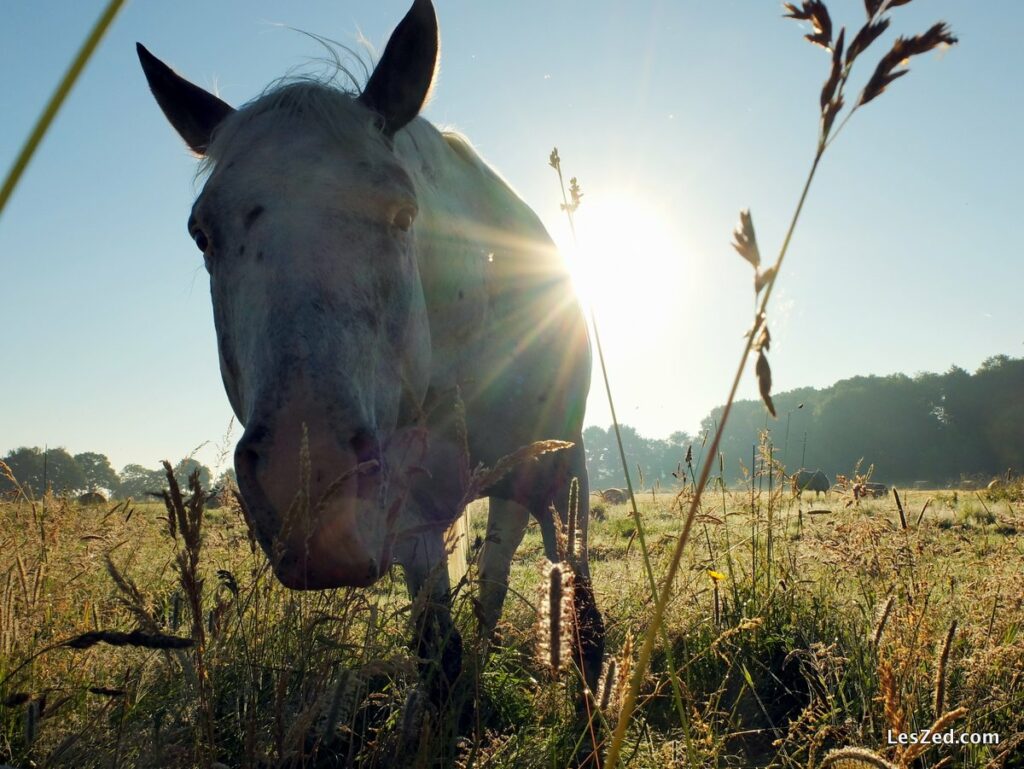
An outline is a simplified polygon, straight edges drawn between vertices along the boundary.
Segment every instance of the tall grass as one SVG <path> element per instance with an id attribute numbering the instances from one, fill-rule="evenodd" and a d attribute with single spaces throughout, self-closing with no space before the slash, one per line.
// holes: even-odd
<path id="1" fill-rule="evenodd" d="M 944 23 L 935 24 L 923 35 L 897 38 L 892 47 L 878 62 L 874 72 L 852 107 L 837 126 L 836 119 L 846 106 L 845 89 L 855 62 L 887 29 L 890 23 L 887 13 L 897 5 L 907 5 L 912 0 L 865 0 L 867 19 L 846 49 L 844 27 L 833 40 L 833 24 L 825 3 L 820 0 L 805 0 L 800 7 L 793 3 L 784 3 L 787 18 L 810 22 L 813 31 L 805 39 L 829 52 L 831 61 L 829 73 L 820 93 L 820 124 L 817 144 L 808 174 L 774 264 L 763 268 L 750 211 L 742 211 L 734 236 L 733 247 L 755 270 L 754 291 L 760 298 L 709 452 L 716 456 L 748 358 L 755 352 L 757 356 L 755 369 L 762 398 L 769 412 L 776 415 L 771 396 L 771 370 L 766 356 L 771 340 L 767 324 L 767 307 L 817 170 L 826 150 L 857 110 L 874 100 L 896 79 L 906 74 L 905 64 L 911 57 L 957 42 Z M 658 595 L 611 743 L 606 763 L 613 767 L 618 765 L 632 714 L 649 665 L 656 640 L 663 633 L 662 624 L 667 604 L 672 595 L 675 580 L 710 473 L 711 463 L 705 462 L 702 467 L 690 504 Z M 628 461 L 623 450 L 596 323 L 593 317 L 593 329 L 624 471 L 645 563 L 649 571 L 649 559 L 630 478 Z M 567 213 L 574 236 L 573 214 L 581 199 L 577 180 L 572 178 L 570 188 L 573 200 L 566 199 L 563 185 L 563 208 Z M 556 150 L 550 159 L 562 182 L 561 168 Z M 686 713 L 680 712 L 681 720 L 687 723 Z M 906 529 L 905 518 L 900 505 L 900 515 Z"/>
<path id="2" fill-rule="evenodd" d="M 529 531 L 515 567 L 499 645 L 486 657 L 475 635 L 472 596 L 459 589 L 453 614 L 466 643 L 465 709 L 434 710 L 421 693 L 417 660 L 406 645 L 413 606 L 402 585 L 387 578 L 373 589 L 294 593 L 278 585 L 235 506 L 203 511 L 194 577 L 179 518 L 161 505 L 128 503 L 97 510 L 54 499 L 41 529 L 33 519 L 30 500 L 0 503 L 0 626 L 8 634 L 0 662 L 0 763 L 54 767 L 482 766 L 500 768 L 567 766 L 592 737 L 576 719 L 574 689 L 552 673 L 550 656 L 535 654 L 544 601 L 552 606 L 551 574 L 535 568 L 544 551 L 538 531 Z M 1024 508 L 1010 500 L 990 502 L 1001 528 L 959 517 L 952 494 L 928 492 L 934 514 L 903 532 L 893 497 L 856 501 L 850 492 L 815 505 L 828 514 L 807 516 L 805 502 L 767 480 L 781 468 L 768 466 L 766 450 L 742 487 L 706 496 L 699 517 L 701 548 L 687 548 L 664 620 L 624 743 L 623 760 L 632 767 L 820 766 L 830 751 L 859 746 L 898 767 L 901 759 L 884 740 L 888 728 L 923 728 L 955 712 L 955 728 L 1001 733 L 1003 744 L 983 747 L 935 746 L 923 758 L 979 768 L 996 760 L 1024 728 L 1024 658 L 1019 571 Z M 591 568 L 609 624 L 609 667 L 593 704 L 614 729 L 636 660 L 634 643 L 649 627 L 652 599 L 632 532 L 632 510 L 612 504 L 605 520 L 591 522 Z M 662 574 L 669 561 L 692 486 L 638 500 L 653 569 Z M 670 688 L 675 678 L 689 719 L 684 730 Z M 903 505 L 920 506 L 926 495 L 910 491 Z M 481 516 L 474 516 L 471 539 L 485 531 Z M 183 485 L 183 511 L 198 498 Z"/>

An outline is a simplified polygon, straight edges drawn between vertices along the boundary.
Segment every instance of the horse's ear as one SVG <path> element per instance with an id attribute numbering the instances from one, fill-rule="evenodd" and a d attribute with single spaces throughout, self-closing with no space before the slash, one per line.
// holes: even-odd
<path id="1" fill-rule="evenodd" d="M 434 78 L 438 55 L 438 24 L 431 0 L 414 0 L 411 8 L 392 34 L 381 58 L 359 99 L 363 104 L 381 115 L 385 134 L 392 136 L 416 117 L 428 97 Z"/>
<path id="2" fill-rule="evenodd" d="M 213 131 L 223 119 L 235 111 L 232 107 L 213 95 L 177 75 L 165 64 L 153 55 L 141 44 L 137 42 L 137 51 L 141 65 L 153 95 L 168 120 L 193 151 L 201 155 L 206 153 Z"/>

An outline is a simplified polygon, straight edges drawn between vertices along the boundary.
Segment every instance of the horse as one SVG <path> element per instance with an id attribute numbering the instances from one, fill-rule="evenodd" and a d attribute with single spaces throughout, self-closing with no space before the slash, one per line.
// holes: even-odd
<path id="1" fill-rule="evenodd" d="M 628 494 L 627 490 L 620 488 L 608 488 L 600 492 L 600 493 L 604 502 L 611 504 L 624 504 L 628 499 Z"/>
<path id="2" fill-rule="evenodd" d="M 401 564 L 414 606 L 425 606 L 414 627 L 421 658 L 430 654 L 448 682 L 460 673 L 461 640 L 451 621 L 444 533 L 472 498 L 489 498 L 486 540 L 479 556 L 479 624 L 483 636 L 492 638 L 507 591 L 511 561 L 532 517 L 538 521 L 547 559 L 560 561 L 556 519 L 567 522 L 570 488 L 576 478 L 580 547 L 574 563 L 578 638 L 574 654 L 587 686 L 596 692 L 604 648 L 604 624 L 595 602 L 587 559 L 588 485 L 582 426 L 592 367 L 587 327 L 565 264 L 538 217 L 460 135 L 439 130 L 419 115 L 433 84 L 438 56 L 438 23 L 431 0 L 414 0 L 361 90 L 310 80 L 285 80 L 237 110 L 174 72 L 139 43 L 136 49 L 152 94 L 173 128 L 199 158 L 208 177 L 188 216 L 188 228 L 209 275 L 221 374 L 229 403 L 244 430 L 233 455 L 246 521 L 285 587 L 300 590 L 372 585 L 395 563 Z M 561 441 L 561 448 L 517 463 L 503 475 L 473 473 L 542 440 Z"/>
<path id="3" fill-rule="evenodd" d="M 821 492 L 827 495 L 831 488 L 831 484 L 829 478 L 819 468 L 813 471 L 802 468 L 793 474 L 792 479 L 792 491 L 795 496 L 801 496 L 803 491 L 807 490 L 814 491 L 816 498 Z"/>

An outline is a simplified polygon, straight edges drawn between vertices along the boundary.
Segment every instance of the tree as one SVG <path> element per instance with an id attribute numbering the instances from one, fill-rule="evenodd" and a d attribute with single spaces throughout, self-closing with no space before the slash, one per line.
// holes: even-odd
<path id="1" fill-rule="evenodd" d="M 180 485 L 184 487 L 187 483 L 192 473 L 198 470 L 200 483 L 204 489 L 209 489 L 211 485 L 211 479 L 212 475 L 210 469 L 193 458 L 189 457 L 180 461 L 174 468 L 174 474 Z"/>
<path id="2" fill-rule="evenodd" d="M 658 483 L 664 487 L 671 487 L 679 481 L 672 475 L 683 460 L 692 438 L 685 432 L 676 432 L 667 440 L 644 438 L 632 426 L 621 424 L 620 429 L 624 450 L 630 465 L 631 478 L 636 486 L 640 487 L 641 475 L 644 488 L 649 488 Z M 583 436 L 586 450 L 590 485 L 592 489 L 625 486 L 625 480 L 613 425 L 606 430 L 596 426 L 585 428 Z"/>
<path id="3" fill-rule="evenodd" d="M 674 431 L 667 439 L 668 444 L 674 447 L 680 447 L 685 450 L 695 439 L 685 431 Z"/>
<path id="4" fill-rule="evenodd" d="M 43 488 L 43 463 L 42 450 L 35 448 L 21 447 L 10 452 L 3 460 L 9 467 L 15 479 L 27 493 L 36 494 Z M 14 485 L 4 477 L 0 477 L 0 487 L 5 491 L 14 490 Z"/>
<path id="5" fill-rule="evenodd" d="M 159 491 L 166 483 L 165 475 L 162 469 L 150 469 L 137 464 L 129 464 L 122 469 L 117 488 L 118 495 L 123 498 L 143 499 L 148 493 Z"/>
<path id="6" fill-rule="evenodd" d="M 75 461 L 81 470 L 85 478 L 85 486 L 90 492 L 101 488 L 111 492 L 118 490 L 119 480 L 117 474 L 111 465 L 109 460 L 105 455 L 94 452 L 84 452 L 74 456 Z"/>
<path id="7" fill-rule="evenodd" d="M 4 462 L 10 467 L 13 474 L 26 492 L 39 497 L 49 488 L 56 494 L 64 494 L 84 489 L 86 485 L 85 476 L 73 457 L 64 448 L 43 449 L 36 447 L 21 447 L 11 452 L 4 458 Z M 10 483 L 6 481 L 6 486 L 10 488 Z"/>
<path id="8" fill-rule="evenodd" d="M 219 489 L 228 488 L 238 489 L 236 474 L 234 469 L 229 467 L 222 472 L 217 478 L 214 486 Z"/>

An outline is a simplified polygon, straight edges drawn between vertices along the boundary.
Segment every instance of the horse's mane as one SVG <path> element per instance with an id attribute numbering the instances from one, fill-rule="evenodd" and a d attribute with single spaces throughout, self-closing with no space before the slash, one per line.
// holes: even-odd
<path id="1" fill-rule="evenodd" d="M 391 152 L 388 143 L 381 130 L 381 118 L 357 104 L 359 90 L 340 87 L 333 79 L 304 76 L 283 78 L 272 84 L 259 96 L 239 108 L 219 125 L 197 171 L 197 179 L 209 175 L 242 129 L 254 120 L 270 115 L 277 115 L 282 120 L 293 120 L 297 115 L 326 130 L 344 147 L 366 154 L 368 148 Z M 462 134 L 449 128 L 439 129 L 424 118 L 416 118 L 399 132 L 396 141 L 397 146 L 415 150 L 422 162 L 412 164 L 408 170 L 424 184 L 421 171 L 424 166 L 438 166 L 451 159 L 447 152 L 454 154 L 461 162 L 492 182 L 504 187 L 518 197 L 508 182 L 479 155 L 469 140 Z"/>
<path id="2" fill-rule="evenodd" d="M 345 143 L 368 141 L 386 146 L 386 141 L 381 134 L 379 117 L 356 107 L 354 103 L 362 92 L 375 64 L 376 54 L 365 40 L 360 41 L 365 53 L 327 38 L 301 30 L 293 30 L 311 38 L 323 47 L 326 56 L 312 60 L 272 82 L 257 96 L 239 108 L 218 127 L 197 171 L 197 177 L 208 175 L 240 129 L 256 118 L 271 113 L 277 113 L 284 119 L 299 114 L 307 115 Z M 418 149 L 429 152 L 428 147 L 438 148 L 437 137 L 464 162 L 512 189 L 507 180 L 482 159 L 466 136 L 450 127 L 436 128 L 425 119 L 417 118 L 403 129 Z M 318 71 L 308 71 L 311 64 L 318 66 Z"/>
<path id="3" fill-rule="evenodd" d="M 352 102 L 358 97 L 369 78 L 376 56 L 371 46 L 364 39 L 359 42 L 366 50 L 365 54 L 351 47 L 303 30 L 291 29 L 318 43 L 324 49 L 325 55 L 297 66 L 281 77 L 269 83 L 260 94 L 240 107 L 217 127 L 209 147 L 198 168 L 198 177 L 208 174 L 242 127 L 258 117 L 275 112 L 284 118 L 300 114 L 311 116 L 338 137 L 364 136 L 379 125 L 374 121 L 362 126 L 353 117 Z"/>
<path id="4" fill-rule="evenodd" d="M 386 141 L 379 128 L 380 118 L 356 106 L 357 93 L 339 87 L 332 83 L 308 76 L 297 78 L 286 78 L 271 84 L 262 94 L 236 110 L 217 127 L 199 170 L 200 174 L 209 173 L 241 130 L 256 119 L 272 114 L 289 121 L 298 115 L 326 129 L 343 144 L 377 143 L 386 148 Z"/>

